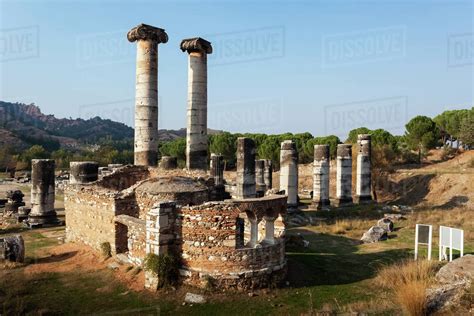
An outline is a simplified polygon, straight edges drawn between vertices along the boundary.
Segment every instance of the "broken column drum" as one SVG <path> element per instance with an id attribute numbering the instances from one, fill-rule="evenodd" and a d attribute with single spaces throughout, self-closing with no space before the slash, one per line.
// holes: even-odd
<path id="1" fill-rule="evenodd" d="M 268 159 L 265 159 L 264 174 L 264 182 L 266 186 L 267 191 L 268 190 L 272 189 L 272 182 L 273 171 L 272 160 Z"/>
<path id="2" fill-rule="evenodd" d="M 89 161 L 83 162 L 70 162 L 70 173 L 69 184 L 80 184 L 92 182 L 98 180 L 98 173 L 99 167 L 97 162 Z"/>
<path id="3" fill-rule="evenodd" d="M 281 143 L 280 160 L 280 190 L 285 190 L 285 192 L 288 197 L 287 203 L 288 207 L 296 207 L 298 202 L 298 156 L 296 148 L 296 143 L 290 140 L 287 140 Z"/>
<path id="4" fill-rule="evenodd" d="M 168 42 L 168 37 L 164 29 L 158 28 L 144 24 L 140 24 L 129 31 L 127 37 L 130 42 L 137 42 L 136 75 L 135 117 L 134 156 L 134 165 L 156 166 L 158 157 L 158 44 Z"/>
<path id="5" fill-rule="evenodd" d="M 353 202 L 352 195 L 352 146 L 349 144 L 339 144 L 337 147 L 336 175 L 336 205 L 339 206 L 349 205 Z"/>
<path id="6" fill-rule="evenodd" d="M 327 145 L 314 145 L 314 151 L 313 174 L 313 204 L 319 209 L 327 208 L 330 205 L 329 194 L 330 155 L 329 146 Z"/>
<path id="7" fill-rule="evenodd" d="M 212 152 L 211 156 L 210 167 L 210 175 L 213 179 L 214 177 L 214 182 L 215 186 L 223 186 L 224 184 L 224 169 L 223 156 L 221 155 L 213 154 Z"/>
<path id="8" fill-rule="evenodd" d="M 236 188 L 236 192 L 235 196 L 239 199 L 248 198 L 254 198 L 256 195 L 255 168 L 255 143 L 252 139 L 243 137 L 239 137 L 237 141 L 237 167 Z"/>
<path id="9" fill-rule="evenodd" d="M 371 189 L 371 135 L 366 134 L 358 135 L 358 140 L 357 140 L 359 149 L 357 159 L 357 167 L 356 190 L 356 198 L 358 202 L 367 202 L 372 200 Z"/>
<path id="10" fill-rule="evenodd" d="M 58 222 L 54 208 L 55 196 L 55 161 L 50 159 L 32 159 L 32 175 L 31 200 L 32 208 L 28 218 L 28 224 L 31 226 L 47 224 L 55 224 Z"/>
<path id="11" fill-rule="evenodd" d="M 176 169 L 178 166 L 177 157 L 167 156 L 162 156 L 160 161 L 159 166 L 160 168 L 165 170 Z"/>
<path id="12" fill-rule="evenodd" d="M 256 190 L 265 193 L 266 189 L 266 186 L 264 178 L 265 160 L 261 159 L 260 160 L 256 160 L 255 165 L 256 185 Z"/>
<path id="13" fill-rule="evenodd" d="M 207 54 L 212 54 L 212 47 L 210 42 L 198 37 L 199 38 L 184 39 L 181 43 L 180 47 L 183 52 L 187 51 L 189 56 L 188 69 L 188 89 L 187 122 L 186 149 L 186 165 L 187 169 L 199 169 L 206 170 L 208 167 L 208 146 L 207 123 Z"/>

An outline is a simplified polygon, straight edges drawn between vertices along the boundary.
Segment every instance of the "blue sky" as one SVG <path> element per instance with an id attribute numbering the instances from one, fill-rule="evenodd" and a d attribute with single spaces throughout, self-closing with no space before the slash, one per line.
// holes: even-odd
<path id="1" fill-rule="evenodd" d="M 472 107 L 474 47 L 472 1 L 379 1 L 89 1 L 1 1 L 0 58 L 0 100 L 38 104 L 43 112 L 61 117 L 87 117 L 99 115 L 132 125 L 135 76 L 135 44 L 126 41 L 126 31 L 141 22 L 166 29 L 170 41 L 159 48 L 159 85 L 160 107 L 159 128 L 179 128 L 185 126 L 187 86 L 187 55 L 178 49 L 182 38 L 201 36 L 213 42 L 214 52 L 209 58 L 208 81 L 209 127 L 237 132 L 293 133 L 309 131 L 316 136 L 331 134 L 344 136 L 350 129 L 364 125 L 373 128 L 385 128 L 400 135 L 407 120 L 418 114 L 433 116 L 447 109 Z"/>

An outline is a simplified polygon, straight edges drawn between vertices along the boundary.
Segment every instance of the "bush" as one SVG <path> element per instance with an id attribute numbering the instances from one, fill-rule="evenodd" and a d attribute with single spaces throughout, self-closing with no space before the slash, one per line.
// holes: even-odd
<path id="1" fill-rule="evenodd" d="M 178 278 L 178 274 L 177 261 L 175 257 L 169 254 L 158 255 L 154 254 L 148 254 L 145 259 L 144 264 L 145 270 L 154 272 L 158 278 L 158 288 L 167 287 L 176 284 Z"/>
<path id="2" fill-rule="evenodd" d="M 104 242 L 100 245 L 102 256 L 105 258 L 110 258 L 112 254 L 111 251 L 111 246 L 109 242 Z"/>
<path id="3" fill-rule="evenodd" d="M 403 309 L 406 315 L 426 315 L 426 291 L 433 281 L 438 266 L 434 261 L 421 260 L 417 261 L 405 260 L 390 266 L 386 266 L 379 270 L 378 274 L 375 280 L 376 284 L 383 288 L 393 291 L 395 300 Z"/>

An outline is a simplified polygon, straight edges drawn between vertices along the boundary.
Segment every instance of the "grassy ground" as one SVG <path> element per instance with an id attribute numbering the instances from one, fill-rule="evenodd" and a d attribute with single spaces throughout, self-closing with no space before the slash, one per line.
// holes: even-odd
<path id="1" fill-rule="evenodd" d="M 465 228 L 466 254 L 474 251 L 471 233 L 474 229 L 474 212 L 463 208 L 444 210 L 421 209 L 396 224 L 396 231 L 391 234 L 389 240 L 375 244 L 363 245 L 358 242 L 362 234 L 382 215 L 372 206 L 337 212 L 307 212 L 319 220 L 318 225 L 288 229 L 288 235 L 301 234 L 309 243 L 308 247 L 291 247 L 287 248 L 289 286 L 274 290 L 256 291 L 257 296 L 250 297 L 245 293 L 224 292 L 212 293 L 197 289 L 181 288 L 153 294 L 143 291 L 131 291 L 113 271 L 103 266 L 91 270 L 90 266 L 96 265 L 98 261 L 83 262 L 71 271 L 43 271 L 32 273 L 27 269 L 39 267 L 53 257 L 50 252 L 58 245 L 58 239 L 65 234 L 62 228 L 29 231 L 14 226 L 0 231 L 0 236 L 20 232 L 25 238 L 27 253 L 27 264 L 23 266 L 5 266 L 0 271 L 0 314 L 108 314 L 190 314 L 197 315 L 250 314 L 263 315 L 267 314 L 284 315 L 310 314 L 323 311 L 339 312 L 366 311 L 378 314 L 393 314 L 401 311 L 399 306 L 391 300 L 390 293 L 380 288 L 374 280 L 380 268 L 394 264 L 405 258 L 412 258 L 414 242 L 414 224 L 420 222 L 435 225 L 434 229 L 436 242 L 438 225 L 442 224 Z M 184 295 L 188 291 L 205 294 L 209 299 L 208 303 L 201 305 L 182 305 Z M 433 258 L 437 259 L 437 243 L 433 248 Z M 70 260 L 65 257 L 54 260 Z"/>

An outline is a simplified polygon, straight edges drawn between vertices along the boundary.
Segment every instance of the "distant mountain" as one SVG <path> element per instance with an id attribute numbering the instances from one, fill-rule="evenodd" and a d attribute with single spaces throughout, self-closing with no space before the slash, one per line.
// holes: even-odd
<path id="1" fill-rule="evenodd" d="M 38 106 L 31 104 L 12 103 L 0 101 L 0 145 L 8 144 L 20 149 L 23 149 L 35 144 L 41 144 L 46 148 L 52 150 L 60 147 L 77 148 L 85 144 L 95 144 L 100 140 L 106 138 L 113 140 L 132 140 L 134 136 L 134 130 L 125 124 L 98 117 L 84 120 L 80 118 L 76 119 L 59 119 L 52 115 L 43 114 Z M 169 141 L 186 136 L 186 129 L 183 128 L 178 130 L 159 130 L 159 139 L 162 141 Z M 210 135 L 221 131 L 209 130 Z"/>

